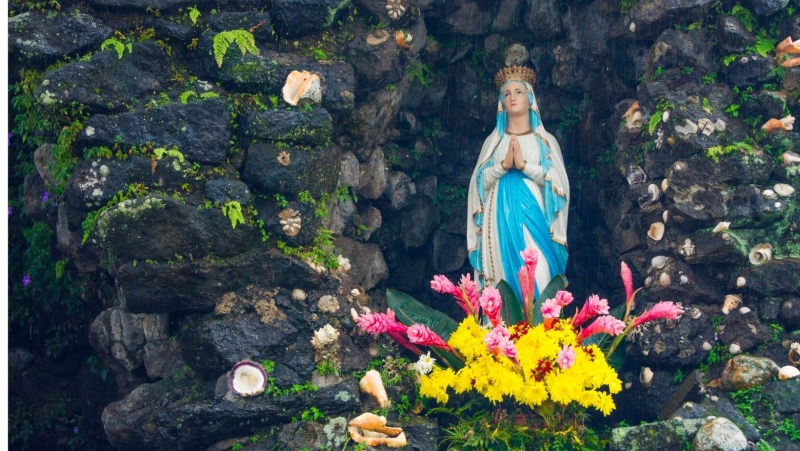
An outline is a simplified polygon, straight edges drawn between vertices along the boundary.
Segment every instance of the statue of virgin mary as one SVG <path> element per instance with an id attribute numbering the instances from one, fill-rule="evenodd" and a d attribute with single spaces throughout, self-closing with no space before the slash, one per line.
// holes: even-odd
<path id="1" fill-rule="evenodd" d="M 539 255 L 535 278 L 535 300 L 554 276 L 565 273 L 568 254 L 566 238 L 569 195 L 569 184 L 561 151 L 558 142 L 543 126 L 533 88 L 536 78 L 534 71 L 521 65 L 503 68 L 495 77 L 499 92 L 496 128 L 484 142 L 470 182 L 468 198 L 467 238 L 470 261 L 476 272 L 476 278 L 485 286 L 494 286 L 502 280 L 508 282 L 522 301 L 522 294 L 516 273 L 524 263 L 519 251 L 529 248 L 537 249 Z"/>

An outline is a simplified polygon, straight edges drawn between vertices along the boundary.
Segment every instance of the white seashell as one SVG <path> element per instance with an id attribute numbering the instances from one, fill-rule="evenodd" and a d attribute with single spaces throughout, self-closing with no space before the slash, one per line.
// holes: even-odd
<path id="1" fill-rule="evenodd" d="M 653 371 L 648 367 L 641 367 L 640 374 L 639 378 L 640 382 L 644 388 L 649 389 L 654 375 Z"/>
<path id="2" fill-rule="evenodd" d="M 684 242 L 684 244 L 679 247 L 679 250 L 681 254 L 686 256 L 690 256 L 694 255 L 695 251 L 695 247 L 692 242 L 690 238 L 686 238 Z"/>
<path id="3" fill-rule="evenodd" d="M 666 224 L 668 220 L 669 216 L 669 211 L 665 210 L 662 214 L 662 218 L 664 223 Z"/>
<path id="4" fill-rule="evenodd" d="M 644 281 L 644 285 L 647 289 L 648 288 L 652 285 L 652 277 L 646 277 Z"/>
<path id="5" fill-rule="evenodd" d="M 777 197 L 775 191 L 774 191 L 770 189 L 766 189 L 762 192 L 762 196 L 766 199 L 774 199 Z"/>
<path id="6" fill-rule="evenodd" d="M 740 306 L 742 302 L 742 298 L 740 295 L 730 294 L 726 295 L 723 303 L 722 312 L 727 315 L 734 309 Z"/>
<path id="7" fill-rule="evenodd" d="M 655 241 L 659 241 L 663 238 L 665 227 L 664 223 L 660 222 L 654 222 L 650 227 L 647 233 L 648 236 Z"/>
<path id="8" fill-rule="evenodd" d="M 626 389 L 630 389 L 632 386 L 632 382 L 628 381 L 629 382 L 625 382 L 624 387 Z"/>
<path id="9" fill-rule="evenodd" d="M 732 343 L 729 347 L 729 352 L 732 354 L 739 354 L 741 351 L 741 346 L 736 343 Z"/>
<path id="10" fill-rule="evenodd" d="M 739 289 L 740 288 L 746 285 L 746 278 L 741 276 L 737 278 L 736 285 Z"/>
<path id="11" fill-rule="evenodd" d="M 698 127 L 704 135 L 708 136 L 715 132 L 716 127 L 714 122 L 707 118 L 700 118 L 697 122 Z"/>
<path id="12" fill-rule="evenodd" d="M 687 167 L 686 163 L 679 161 L 680 162 L 676 162 L 674 166 L 674 170 L 679 172 L 687 169 Z"/>
<path id="13" fill-rule="evenodd" d="M 653 201 L 657 201 L 660 197 L 661 192 L 658 186 L 654 184 L 650 184 L 648 187 L 648 192 L 649 192 L 651 196 Z"/>
<path id="14" fill-rule="evenodd" d="M 668 110 L 666 111 L 664 111 L 662 115 L 662 122 L 665 123 L 669 121 L 670 115 L 670 111 Z"/>
<path id="15" fill-rule="evenodd" d="M 669 179 L 666 178 L 662 180 L 661 184 L 661 188 L 662 192 L 666 192 L 669 186 Z"/>
<path id="16" fill-rule="evenodd" d="M 689 282 L 689 280 L 687 276 L 685 275 L 681 275 L 680 278 L 680 284 L 688 284 Z"/>
<path id="17" fill-rule="evenodd" d="M 783 367 L 779 370 L 778 376 L 780 380 L 786 380 L 794 378 L 800 376 L 800 371 L 797 367 L 787 365 Z"/>
<path id="18" fill-rule="evenodd" d="M 353 296 L 359 296 L 360 294 L 360 290 L 355 288 L 351 290 L 350 294 Z"/>
<path id="19" fill-rule="evenodd" d="M 355 308 L 351 308 L 350 311 L 351 316 L 353 320 L 353 321 L 357 321 L 359 317 L 359 316 Z"/>
<path id="20" fill-rule="evenodd" d="M 630 32 L 632 33 L 636 31 L 636 26 L 635 22 L 631 22 L 630 26 L 629 27 Z"/>
<path id="21" fill-rule="evenodd" d="M 383 29 L 377 30 L 371 33 L 366 36 L 366 41 L 368 45 L 373 46 L 377 46 L 388 40 L 390 36 L 389 32 Z"/>
<path id="22" fill-rule="evenodd" d="M 751 312 L 751 309 L 745 306 L 744 306 L 740 308 L 739 311 L 740 314 L 746 314 Z"/>
<path id="23" fill-rule="evenodd" d="M 772 259 L 772 246 L 768 243 L 756 245 L 750 252 L 749 257 L 750 262 L 754 265 L 758 266 L 762 265 L 768 261 Z"/>
<path id="24" fill-rule="evenodd" d="M 303 290 L 299 289 L 294 289 L 292 292 L 291 296 L 294 301 L 305 301 L 307 297 L 307 295 Z"/>
<path id="25" fill-rule="evenodd" d="M 631 165 L 628 169 L 626 175 L 629 185 L 632 185 L 637 183 L 641 183 L 645 182 L 647 178 L 646 175 L 641 167 Z"/>
<path id="26" fill-rule="evenodd" d="M 790 151 L 788 151 L 783 153 L 781 157 L 784 165 L 786 166 L 794 164 L 800 163 L 800 157 L 797 153 Z"/>
<path id="27" fill-rule="evenodd" d="M 329 324 L 327 324 L 314 332 L 314 335 L 311 341 L 313 347 L 318 350 L 324 349 L 325 347 L 330 345 L 338 340 L 339 336 L 339 332 L 334 327 Z"/>
<path id="28" fill-rule="evenodd" d="M 298 71 L 294 70 L 287 77 L 286 82 L 282 90 L 283 97 L 286 102 L 294 106 L 299 104 L 311 102 L 320 104 L 322 96 L 321 84 L 319 76 L 306 71 Z"/>
<path id="29" fill-rule="evenodd" d="M 665 256 L 656 256 L 651 259 L 651 266 L 656 269 L 662 269 L 667 263 L 669 259 Z"/>
<path id="30" fill-rule="evenodd" d="M 708 351 L 709 351 L 714 347 L 708 342 L 703 342 L 701 346 L 703 350 Z"/>
<path id="31" fill-rule="evenodd" d="M 653 328 L 653 333 L 656 334 L 660 334 L 662 332 L 659 324 L 656 324 Z"/>
<path id="32" fill-rule="evenodd" d="M 721 232 L 727 231 L 730 225 L 730 222 L 719 222 L 712 231 L 712 234 L 715 234 Z"/>
<path id="33" fill-rule="evenodd" d="M 696 308 L 690 308 L 688 314 L 689 312 L 689 316 L 693 319 L 697 319 L 701 317 L 702 315 L 702 311 Z"/>
<path id="34" fill-rule="evenodd" d="M 671 283 L 671 278 L 669 274 L 670 273 L 665 272 L 661 274 L 659 278 L 659 282 L 662 287 L 666 287 L 670 285 Z"/>
<path id="35" fill-rule="evenodd" d="M 788 184 L 783 183 L 779 183 L 774 186 L 775 192 L 781 197 L 789 197 L 793 195 L 795 191 L 794 187 Z"/>
<path id="36" fill-rule="evenodd" d="M 775 202 L 774 205 L 775 208 L 777 209 L 781 208 L 782 205 L 781 202 Z"/>

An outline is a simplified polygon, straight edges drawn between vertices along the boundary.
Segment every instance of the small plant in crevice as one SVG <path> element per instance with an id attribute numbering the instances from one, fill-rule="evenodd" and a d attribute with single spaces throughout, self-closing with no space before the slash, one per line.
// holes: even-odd
<path id="1" fill-rule="evenodd" d="M 228 49 L 231 44 L 235 43 L 244 57 L 248 52 L 257 55 L 261 54 L 255 44 L 255 39 L 252 33 L 246 30 L 240 29 L 234 30 L 222 31 L 213 37 L 213 48 L 215 59 L 219 67 L 222 67 L 224 55 L 226 54 Z"/>

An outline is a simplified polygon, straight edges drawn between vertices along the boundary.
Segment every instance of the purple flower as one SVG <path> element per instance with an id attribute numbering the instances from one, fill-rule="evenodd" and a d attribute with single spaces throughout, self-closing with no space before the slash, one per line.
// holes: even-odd
<path id="1" fill-rule="evenodd" d="M 45 203 L 49 200 L 49 192 L 45 190 L 42 196 L 42 202 Z"/>
<path id="2" fill-rule="evenodd" d="M 22 282 L 25 287 L 26 287 L 30 284 L 31 280 L 31 278 L 29 275 L 25 275 L 22 279 Z"/>
<path id="3" fill-rule="evenodd" d="M 79 431 L 79 427 L 78 426 L 74 426 L 73 429 L 73 433 L 77 435 Z"/>

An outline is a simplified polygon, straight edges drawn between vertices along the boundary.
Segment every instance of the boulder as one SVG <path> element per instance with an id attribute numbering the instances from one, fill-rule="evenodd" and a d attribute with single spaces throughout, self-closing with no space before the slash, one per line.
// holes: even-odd
<path id="1" fill-rule="evenodd" d="M 747 47 L 754 45 L 757 42 L 755 36 L 749 32 L 740 19 L 734 16 L 724 15 L 719 15 L 717 21 L 717 39 L 723 52 L 730 54 L 733 53 L 743 53 Z"/>
<path id="2" fill-rule="evenodd" d="M 376 147 L 369 156 L 367 161 L 360 165 L 358 178 L 359 182 L 357 191 L 358 195 L 368 199 L 378 199 L 385 191 L 387 183 L 387 173 L 386 163 L 384 160 L 384 153 L 382 147 Z"/>
<path id="3" fill-rule="evenodd" d="M 388 178 L 383 196 L 388 200 L 392 210 L 399 210 L 406 207 L 416 194 L 416 189 L 414 181 L 406 173 L 399 171 L 395 171 Z"/>
<path id="4" fill-rule="evenodd" d="M 767 16 L 775 13 L 785 8 L 789 4 L 789 0 L 747 0 L 743 3 L 758 16 Z"/>
<path id="5" fill-rule="evenodd" d="M 207 180 L 204 186 L 204 195 L 213 202 L 222 205 L 232 201 L 238 202 L 240 205 L 245 206 L 249 204 L 251 199 L 251 194 L 249 188 L 245 183 L 238 180 L 234 180 L 221 178 Z"/>
<path id="6" fill-rule="evenodd" d="M 787 258 L 785 259 L 768 261 L 764 265 L 751 267 L 743 271 L 740 275 L 745 278 L 747 282 L 743 289 L 743 293 L 754 295 L 758 297 L 791 296 L 796 296 L 800 295 L 800 259 Z"/>
<path id="7" fill-rule="evenodd" d="M 318 32 L 329 27 L 335 23 L 336 17 L 350 2 L 349 0 L 272 0 L 271 5 L 271 12 L 275 22 L 275 28 L 280 37 L 293 38 Z"/>
<path id="8" fill-rule="evenodd" d="M 699 75 L 704 75 L 716 71 L 712 58 L 712 50 L 708 43 L 707 38 L 700 30 L 691 30 L 687 32 L 682 32 L 671 28 L 664 31 L 657 39 L 651 48 L 647 58 L 647 71 L 645 76 L 651 76 L 659 68 L 665 69 L 691 67 Z"/>
<path id="9" fill-rule="evenodd" d="M 437 274 L 454 272 L 461 268 L 464 264 L 468 255 L 465 239 L 462 235 L 457 235 L 437 230 L 433 235 L 432 242 L 431 256 L 433 263 L 433 269 Z"/>
<path id="10" fill-rule="evenodd" d="M 366 290 L 370 290 L 387 278 L 389 273 L 388 268 L 381 250 L 376 244 L 365 244 L 345 237 L 334 240 L 334 246 L 343 257 L 347 258 L 350 262 L 351 267 L 348 272 L 348 276 L 355 286 L 361 286 Z"/>
<path id="11" fill-rule="evenodd" d="M 748 448 L 748 444 L 747 439 L 739 428 L 732 422 L 726 418 L 719 417 L 709 421 L 699 428 L 695 437 L 693 444 L 693 449 L 700 451 L 742 451 Z"/>
<path id="12" fill-rule="evenodd" d="M 246 142 L 257 141 L 284 141 L 293 143 L 297 145 L 317 147 L 329 145 L 332 132 L 332 118 L 325 108 L 317 107 L 308 111 L 296 109 L 285 109 L 258 111 L 247 111 L 242 114 L 240 128 L 242 134 Z"/>
<path id="13" fill-rule="evenodd" d="M 339 175 L 341 153 L 337 147 L 314 149 L 304 149 L 297 146 L 280 146 L 270 143 L 256 143 L 249 146 L 242 168 L 242 179 L 255 193 L 272 195 L 277 192 L 291 199 L 297 198 L 298 193 L 306 191 L 317 200 L 325 193 L 331 193 L 336 189 Z"/>
<path id="14" fill-rule="evenodd" d="M 8 42 L 11 62 L 17 59 L 26 61 L 26 64 L 49 64 L 70 55 L 85 52 L 91 49 L 98 48 L 102 42 L 113 34 L 113 29 L 97 22 L 91 15 L 79 13 L 69 14 L 56 14 L 52 17 L 44 12 L 30 11 L 8 18 Z"/>
<path id="15" fill-rule="evenodd" d="M 679 0 L 667 2 L 652 0 L 638 1 L 629 9 L 630 22 L 625 23 L 628 29 L 633 29 L 632 35 L 642 39 L 654 39 L 666 29 L 675 25 L 686 25 L 696 20 L 707 16 L 714 0 Z"/>
<path id="16" fill-rule="evenodd" d="M 768 358 L 754 357 L 746 355 L 737 355 L 726 362 L 719 380 L 719 385 L 722 389 L 730 391 L 741 390 L 759 386 L 764 384 L 777 376 L 779 368 L 777 364 Z"/>
<path id="17" fill-rule="evenodd" d="M 761 394 L 765 400 L 770 405 L 774 407 L 776 411 L 784 415 L 791 415 L 800 413 L 800 378 L 796 377 L 791 379 L 780 381 L 781 380 L 770 381 L 765 384 Z"/>
<path id="18" fill-rule="evenodd" d="M 273 41 L 273 35 L 271 19 L 269 12 L 229 12 L 223 11 L 210 16 L 209 23 L 210 28 L 217 32 L 241 29 L 250 30 L 257 41 Z"/>
<path id="19" fill-rule="evenodd" d="M 89 340 L 95 350 L 108 367 L 121 376 L 131 378 L 131 374 L 142 366 L 146 344 L 166 340 L 167 336 L 168 320 L 166 315 L 132 314 L 122 309 L 116 307 L 104 311 L 96 317 L 91 326 L 89 336 Z"/>
<path id="20" fill-rule="evenodd" d="M 638 449 L 682 449 L 685 443 L 691 441 L 698 430 L 707 421 L 703 419 L 695 419 L 683 420 L 673 419 L 667 421 L 645 424 L 638 426 L 618 428 L 612 429 L 610 449 L 614 451 L 624 451 Z"/>
<path id="21" fill-rule="evenodd" d="M 394 36 L 385 29 L 381 29 L 358 35 L 347 44 L 347 59 L 353 66 L 360 89 L 365 91 L 383 89 L 392 84 L 396 84 L 403 75 L 399 49 Z"/>
<path id="22" fill-rule="evenodd" d="M 526 2 L 527 6 L 524 17 L 524 23 L 533 35 L 535 41 L 551 41 L 561 36 L 564 32 L 564 28 L 561 15 L 558 10 L 558 5 L 556 0 L 544 0 L 546 1 Z"/>
<path id="23" fill-rule="evenodd" d="M 756 53 L 741 56 L 732 61 L 729 65 L 725 66 L 722 72 L 726 81 L 730 84 L 740 87 L 757 86 L 769 81 L 774 77 L 772 70 L 775 65 L 773 57 L 769 55 L 766 57 Z"/>

